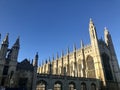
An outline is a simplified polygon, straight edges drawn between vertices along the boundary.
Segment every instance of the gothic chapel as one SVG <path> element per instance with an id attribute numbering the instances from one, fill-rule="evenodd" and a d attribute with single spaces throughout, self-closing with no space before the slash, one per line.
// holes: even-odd
<path id="1" fill-rule="evenodd" d="M 104 42 L 102 39 L 98 39 L 97 35 L 96 28 L 92 20 L 93 19 L 90 19 L 89 26 L 90 41 L 91 41 L 90 45 L 86 45 L 86 47 L 81 40 L 81 48 L 77 50 L 75 44 L 74 47 L 73 52 L 69 52 L 69 47 L 65 56 L 63 53 L 59 59 L 57 54 L 56 58 L 57 57 L 54 61 L 54 57 L 53 60 L 51 62 L 49 61 L 38 67 L 38 73 L 41 74 L 48 74 L 64 76 L 65 75 L 72 78 L 72 77 L 83 78 L 91 78 L 98 79 L 102 82 L 100 86 L 102 87 L 100 88 L 106 88 L 109 90 L 118 90 L 117 86 L 118 87 L 120 87 L 120 71 L 118 61 L 115 52 L 111 36 L 107 28 L 105 28 L 104 33 Z M 87 89 L 83 89 L 81 90 L 85 90 Z M 46 83 L 48 83 L 47 80 Z M 77 90 L 79 90 L 78 88 Z M 76 83 L 77 85 L 77 82 Z"/>
<path id="2" fill-rule="evenodd" d="M 108 28 L 105 28 L 104 33 L 104 40 L 98 38 L 97 35 L 96 28 L 91 18 L 89 24 L 90 44 L 88 45 L 84 45 L 84 44 L 81 40 L 81 48 L 77 49 L 75 45 L 74 44 L 74 48 L 72 52 L 71 53 L 68 47 L 67 52 L 67 53 L 62 52 L 61 57 L 56 56 L 56 58 L 53 57 L 53 60 L 49 60 L 44 63 L 41 64 L 43 65 L 38 66 L 38 53 L 36 54 L 34 59 L 32 63 L 27 59 L 24 60 L 20 62 L 18 62 L 18 55 L 20 47 L 19 36 L 16 41 L 11 48 L 7 47 L 9 46 L 9 35 L 7 34 L 3 41 L 2 41 L 0 49 L 0 86 L 6 87 L 9 88 L 14 88 L 13 90 L 20 88 L 20 90 L 71 90 L 120 90 L 120 70 L 118 62 L 114 48 L 111 35 L 107 29 Z"/>

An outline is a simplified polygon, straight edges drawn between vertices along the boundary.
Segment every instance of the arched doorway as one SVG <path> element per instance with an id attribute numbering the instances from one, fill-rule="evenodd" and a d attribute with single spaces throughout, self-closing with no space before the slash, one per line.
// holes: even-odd
<path id="1" fill-rule="evenodd" d="M 93 58 L 94 57 L 88 56 L 86 61 L 87 67 L 87 77 L 90 78 L 95 78 L 96 77 L 95 72 L 95 70 Z"/>
<path id="2" fill-rule="evenodd" d="M 79 90 L 87 90 L 86 83 L 82 82 L 84 83 L 81 83 L 81 89 Z"/>
<path id="3" fill-rule="evenodd" d="M 47 90 L 46 87 L 47 87 L 47 83 L 43 80 L 42 80 L 38 82 L 36 88 L 36 90 Z"/>
<path id="4" fill-rule="evenodd" d="M 55 82 L 54 86 L 54 90 L 62 90 L 62 83 L 60 81 L 56 81 L 58 82 Z"/>
<path id="5" fill-rule="evenodd" d="M 69 85 L 69 90 L 75 90 L 76 88 L 75 83 L 74 82 L 70 82 Z"/>
<path id="6" fill-rule="evenodd" d="M 91 90 L 96 90 L 96 86 L 93 82 L 91 85 Z"/>

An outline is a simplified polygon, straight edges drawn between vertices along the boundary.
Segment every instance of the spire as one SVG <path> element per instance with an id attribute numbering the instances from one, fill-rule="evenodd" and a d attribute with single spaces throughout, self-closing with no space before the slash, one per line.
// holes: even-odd
<path id="1" fill-rule="evenodd" d="M 44 60 L 42 60 L 42 65 L 44 65 Z"/>
<path id="2" fill-rule="evenodd" d="M 105 26 L 104 31 L 104 36 L 105 42 L 107 45 L 108 47 L 109 43 L 110 41 L 111 43 L 111 38 L 110 40 L 111 36 L 107 28 Z"/>
<path id="3" fill-rule="evenodd" d="M 9 37 L 9 33 L 8 32 L 2 43 L 3 44 L 7 44 L 8 46 L 9 42 L 9 39 L 8 41 Z"/>
<path id="4" fill-rule="evenodd" d="M 0 41 L 1 39 L 1 32 L 0 34 Z"/>
<path id="5" fill-rule="evenodd" d="M 39 66 L 41 66 L 40 60 L 38 63 Z"/>
<path id="6" fill-rule="evenodd" d="M 42 59 L 40 62 L 40 66 L 42 66 Z"/>
<path id="7" fill-rule="evenodd" d="M 90 19 L 89 26 L 89 28 L 90 40 L 93 47 L 96 45 L 97 45 L 98 41 L 97 33 L 96 32 L 96 28 L 92 20 L 93 19 Z"/>
<path id="8" fill-rule="evenodd" d="M 109 34 L 109 32 L 107 28 L 108 27 L 104 27 L 104 32 L 107 34 Z"/>
<path id="9" fill-rule="evenodd" d="M 34 63 L 33 61 L 33 66 L 38 66 L 38 51 L 35 56 Z"/>
<path id="10" fill-rule="evenodd" d="M 73 50 L 76 51 L 76 44 L 73 45 Z"/>
<path id="11" fill-rule="evenodd" d="M 0 54 L 0 58 L 2 58 L 3 60 L 7 57 L 5 56 L 10 56 L 8 55 L 7 55 L 9 42 L 8 37 L 9 39 L 9 34 L 7 33 L 6 37 L 3 39 L 2 44 L 0 48 L 0 52 L 1 50 Z"/>
<path id="12" fill-rule="evenodd" d="M 20 39 L 20 38 L 19 36 L 13 46 L 14 47 L 18 47 L 19 49 L 20 46 L 20 41 L 19 43 Z"/>
<path id="13" fill-rule="evenodd" d="M 61 56 L 62 58 L 64 55 L 64 51 L 62 49 Z"/>
<path id="14" fill-rule="evenodd" d="M 92 18 L 90 18 L 90 24 L 94 24 Z"/>
<path id="15" fill-rule="evenodd" d="M 32 58 L 31 64 L 33 64 L 33 60 Z"/>
<path id="16" fill-rule="evenodd" d="M 46 58 L 45 63 L 46 65 L 48 62 Z"/>
<path id="17" fill-rule="evenodd" d="M 95 28 L 94 24 L 92 19 L 90 18 L 89 24 L 89 28 L 90 30 L 94 30 Z"/>
<path id="18" fill-rule="evenodd" d="M 82 40 L 81 41 L 81 48 L 85 47 L 84 46 L 84 44 Z"/>
<path id="19" fill-rule="evenodd" d="M 52 59 L 54 60 L 54 55 L 53 53 Z"/>
<path id="20" fill-rule="evenodd" d="M 38 53 L 37 51 L 35 58 L 36 59 L 38 59 L 39 55 L 38 57 Z"/>
<path id="21" fill-rule="evenodd" d="M 49 58 L 49 64 L 51 62 L 50 59 L 50 55 Z"/>
<path id="22" fill-rule="evenodd" d="M 69 54 L 69 46 L 67 49 L 67 54 Z"/>
<path id="23" fill-rule="evenodd" d="M 19 38 L 17 38 L 16 42 L 14 44 L 11 49 L 11 52 L 7 55 L 11 57 L 8 57 L 13 61 L 17 61 L 19 52 Z"/>
<path id="24" fill-rule="evenodd" d="M 59 57 L 58 53 L 57 51 L 56 58 L 57 60 Z"/>

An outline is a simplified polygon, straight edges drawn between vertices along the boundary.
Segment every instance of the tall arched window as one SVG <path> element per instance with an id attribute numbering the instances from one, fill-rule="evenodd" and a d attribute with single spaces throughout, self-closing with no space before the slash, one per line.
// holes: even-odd
<path id="1" fill-rule="evenodd" d="M 44 66 L 44 72 L 46 75 L 46 63 Z"/>
<path id="2" fill-rule="evenodd" d="M 70 75 L 73 76 L 74 76 L 74 63 L 72 61 L 70 64 Z"/>
<path id="3" fill-rule="evenodd" d="M 62 71 L 62 67 L 60 66 L 59 65 L 58 71 L 58 75 L 61 75 Z"/>
<path id="4" fill-rule="evenodd" d="M 43 71 L 43 65 L 41 68 L 41 73 L 45 73 Z"/>
<path id="5" fill-rule="evenodd" d="M 93 58 L 94 57 L 88 56 L 86 61 L 87 65 L 87 77 L 91 78 L 95 78 L 96 77 L 95 72 L 95 70 Z"/>
<path id="6" fill-rule="evenodd" d="M 62 83 L 58 81 L 58 83 L 57 81 L 54 85 L 54 90 L 62 90 Z"/>
<path id="7" fill-rule="evenodd" d="M 85 82 L 81 83 L 81 89 L 79 90 L 87 90 L 86 84 L 84 83 Z"/>
<path id="8" fill-rule="evenodd" d="M 67 70 L 68 72 L 67 68 L 67 64 L 65 62 L 63 69 L 63 74 L 66 75 L 67 75 Z"/>
<path id="9" fill-rule="evenodd" d="M 82 64 L 82 60 L 80 58 L 78 61 L 78 76 L 81 77 Z"/>
<path id="10" fill-rule="evenodd" d="M 47 85 L 45 81 L 42 80 L 38 82 L 36 88 L 36 90 L 48 90 L 46 89 L 46 85 Z"/>
<path id="11" fill-rule="evenodd" d="M 111 69 L 108 55 L 104 53 L 102 54 L 102 58 L 104 69 L 105 75 L 107 80 L 113 80 L 112 72 Z"/>

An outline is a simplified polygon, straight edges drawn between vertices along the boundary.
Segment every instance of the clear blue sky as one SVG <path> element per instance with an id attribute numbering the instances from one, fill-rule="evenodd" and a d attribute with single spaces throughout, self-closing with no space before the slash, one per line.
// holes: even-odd
<path id="1" fill-rule="evenodd" d="M 117 55 L 119 61 L 120 63 L 120 0 L 0 0 L 0 32 L 2 35 L 2 39 L 5 37 L 6 33 L 9 33 L 9 42 L 10 40 L 9 48 L 12 46 L 18 36 L 20 36 L 20 42 L 21 46 L 19 56 L 19 61 L 23 60 L 24 58 L 33 59 L 36 52 L 39 52 L 39 60 L 44 60 L 49 58 L 49 55 L 51 58 L 54 53 L 55 57 L 57 52 L 60 54 L 63 49 L 66 54 L 66 50 L 69 45 L 71 52 L 72 50 L 73 44 L 76 43 L 78 49 L 80 46 L 80 40 L 82 39 L 86 45 L 90 43 L 88 30 L 89 18 L 92 18 L 96 26 L 97 31 L 98 35 L 99 38 L 103 37 L 104 26 L 108 27 L 113 39 L 113 41 Z"/>

